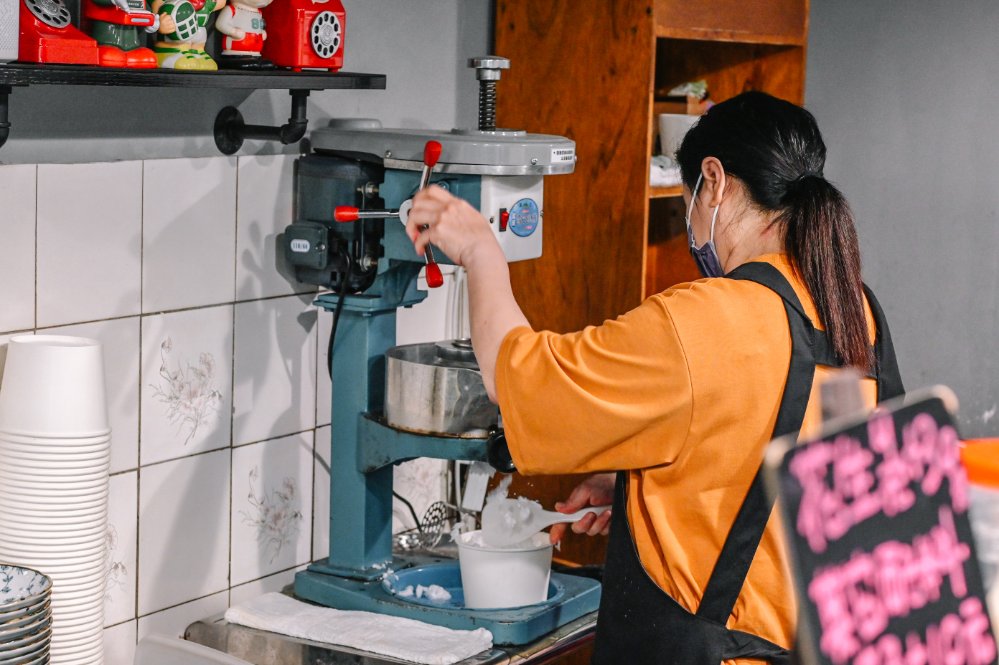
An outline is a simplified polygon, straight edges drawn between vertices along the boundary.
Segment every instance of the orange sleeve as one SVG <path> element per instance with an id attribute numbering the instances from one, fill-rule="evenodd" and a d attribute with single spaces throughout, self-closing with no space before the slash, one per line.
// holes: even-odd
<path id="1" fill-rule="evenodd" d="M 685 442 L 692 412 L 691 385 L 685 357 L 663 297 L 652 297 L 634 310 L 614 320 L 570 334 L 531 331 L 527 326 L 510 331 L 502 342 L 497 361 L 496 378 L 498 399 L 509 448 L 519 472 L 530 474 L 573 473 L 654 467 L 672 462 Z"/>

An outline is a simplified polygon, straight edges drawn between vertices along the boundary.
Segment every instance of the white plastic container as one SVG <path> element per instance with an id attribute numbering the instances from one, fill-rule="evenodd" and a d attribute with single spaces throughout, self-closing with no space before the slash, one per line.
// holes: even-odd
<path id="1" fill-rule="evenodd" d="M 665 113 L 658 116 L 660 144 L 662 154 L 672 158 L 686 134 L 701 116 L 696 115 Z"/>
<path id="2" fill-rule="evenodd" d="M 48 335 L 18 335 L 9 340 L 0 390 L 0 432 L 35 437 L 77 438 L 102 436 L 109 433 L 102 346 L 98 341 L 86 338 Z"/>
<path id="3" fill-rule="evenodd" d="M 529 547 L 500 549 L 483 544 L 480 530 L 458 535 L 457 543 L 465 606 L 471 609 L 492 609 L 518 607 L 547 601 L 552 553 L 552 548 L 547 533 L 539 533 L 534 536 Z"/>
<path id="4" fill-rule="evenodd" d="M 999 439 L 979 439 L 965 441 L 961 451 L 961 457 L 967 471 L 970 487 L 970 505 L 969 512 L 972 530 L 990 614 L 994 624 L 999 623 L 999 553 Z"/>

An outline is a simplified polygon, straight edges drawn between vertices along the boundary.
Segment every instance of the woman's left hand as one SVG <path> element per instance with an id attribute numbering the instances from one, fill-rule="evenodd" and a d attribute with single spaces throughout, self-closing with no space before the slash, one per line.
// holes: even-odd
<path id="1" fill-rule="evenodd" d="M 431 185 L 415 195 L 406 226 L 406 233 L 413 242 L 417 254 L 424 255 L 427 245 L 431 243 L 442 250 L 452 262 L 467 268 L 481 255 L 498 253 L 502 258 L 502 252 L 488 223 L 482 215 L 466 201 L 454 196 L 439 186 Z"/>

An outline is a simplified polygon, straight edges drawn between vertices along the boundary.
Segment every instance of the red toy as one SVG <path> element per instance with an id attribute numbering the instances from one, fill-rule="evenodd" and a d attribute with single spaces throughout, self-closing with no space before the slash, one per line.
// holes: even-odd
<path id="1" fill-rule="evenodd" d="M 98 46 L 96 41 L 72 25 L 70 13 L 61 0 L 22 0 L 20 4 L 20 24 L 18 60 L 23 62 L 98 65 Z"/>
<path id="2" fill-rule="evenodd" d="M 270 38 L 264 43 L 262 56 L 280 67 L 287 67 L 297 71 L 305 69 L 323 69 L 336 72 L 343 66 L 345 23 L 345 12 L 341 0 L 278 0 L 262 10 Z"/>

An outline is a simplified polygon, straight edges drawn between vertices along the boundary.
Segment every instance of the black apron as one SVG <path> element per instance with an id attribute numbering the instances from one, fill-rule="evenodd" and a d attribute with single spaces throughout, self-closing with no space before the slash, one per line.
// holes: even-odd
<path id="1" fill-rule="evenodd" d="M 640 562 L 627 519 L 626 494 L 626 471 L 618 474 L 593 659 L 595 665 L 643 665 L 648 664 L 713 665 L 735 658 L 757 659 L 783 665 L 791 663 L 790 651 L 758 636 L 725 627 L 739 595 L 774 506 L 764 491 L 762 471 L 758 471 L 722 548 L 696 613 L 688 612 L 651 580 Z M 841 366 L 825 333 L 815 329 L 786 278 L 769 263 L 748 263 L 736 269 L 726 277 L 754 281 L 771 289 L 783 299 L 791 333 L 792 351 L 787 380 L 771 439 L 800 430 L 811 391 L 816 365 Z M 875 368 L 879 401 L 902 395 L 903 389 L 887 324 L 878 302 L 866 286 L 865 291 L 876 323 Z"/>

